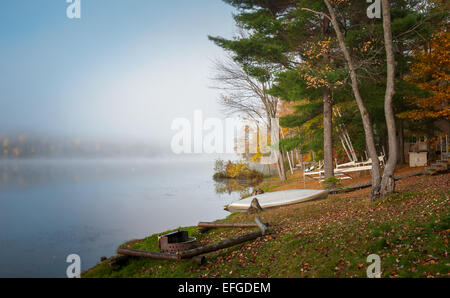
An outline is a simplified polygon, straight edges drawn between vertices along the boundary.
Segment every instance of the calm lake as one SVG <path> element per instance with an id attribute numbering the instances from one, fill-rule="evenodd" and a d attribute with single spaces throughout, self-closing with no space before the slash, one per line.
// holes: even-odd
<path id="1" fill-rule="evenodd" d="M 152 234 L 183 226 L 195 225 L 200 221 L 210 221 L 226 217 L 228 213 L 223 210 L 223 206 L 239 199 L 239 192 L 230 194 L 212 180 L 214 161 L 188 162 L 171 161 L 167 162 L 142 160 L 31 160 L 21 161 L 0 161 L 0 277 L 66 277 L 66 257 L 71 254 L 78 254 L 81 258 L 83 272 L 96 264 L 102 256 L 112 257 L 119 244 L 129 240 L 142 238 Z"/>

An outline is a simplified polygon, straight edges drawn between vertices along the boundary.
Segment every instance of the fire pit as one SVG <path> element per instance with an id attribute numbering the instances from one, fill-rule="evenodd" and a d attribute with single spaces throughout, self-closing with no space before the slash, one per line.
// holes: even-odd
<path id="1" fill-rule="evenodd" d="M 174 254 L 175 253 L 195 248 L 199 245 L 195 237 L 189 237 L 189 236 L 187 231 L 179 231 L 161 236 L 158 238 L 159 246 L 161 252 Z"/>

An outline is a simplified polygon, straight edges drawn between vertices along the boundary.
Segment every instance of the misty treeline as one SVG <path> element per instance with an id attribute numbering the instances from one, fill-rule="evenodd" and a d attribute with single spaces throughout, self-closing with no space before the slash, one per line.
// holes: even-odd
<path id="1" fill-rule="evenodd" d="M 167 149 L 156 144 L 147 144 L 140 141 L 122 140 L 109 140 L 89 138 L 75 138 L 52 136 L 40 136 L 36 134 L 12 134 L 0 133 L 0 159 L 16 159 L 39 158 L 105 158 L 124 157 L 146 158 L 161 155 Z"/>
<path id="2" fill-rule="evenodd" d="M 355 158 L 376 161 L 383 155 L 387 162 L 382 172 L 379 162 L 372 162 L 372 199 L 376 200 L 393 192 L 395 188 L 394 173 L 398 163 L 405 163 L 403 146 L 406 138 L 416 135 L 426 136 L 430 147 L 436 146 L 438 138 L 448 133 L 448 77 L 449 63 L 448 2 L 441 0 L 416 1 L 408 0 L 376 0 L 369 3 L 365 0 L 223 0 L 236 9 L 234 17 L 238 33 L 231 39 L 209 35 L 210 40 L 228 52 L 229 59 L 215 62 L 215 83 L 221 90 L 220 102 L 228 113 L 238 114 L 268 122 L 275 117 L 279 117 L 283 135 L 280 142 L 281 157 L 285 156 L 284 152 L 314 152 L 316 157 L 324 160 L 325 179 L 334 176 L 335 159 L 353 162 Z M 286 180 L 284 162 L 282 158 L 277 165 L 281 180 Z M 280 104 L 292 106 L 290 112 L 280 115 Z M 346 143 L 352 151 L 342 149 Z"/>

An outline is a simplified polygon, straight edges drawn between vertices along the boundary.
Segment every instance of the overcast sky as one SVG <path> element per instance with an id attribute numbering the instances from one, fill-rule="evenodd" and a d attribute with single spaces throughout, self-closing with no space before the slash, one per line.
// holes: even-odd
<path id="1" fill-rule="evenodd" d="M 1 0 L 0 8 L 0 132 L 26 132 L 45 133 L 81 137 L 127 137 L 169 143 L 173 133 L 170 129 L 172 120 L 177 117 L 192 117 L 195 109 L 202 109 L 206 117 L 220 116 L 220 108 L 216 102 L 217 91 L 208 89 L 212 60 L 225 54 L 207 39 L 207 34 L 231 37 L 235 31 L 231 8 L 218 0 L 81 0 L 82 14 L 79 20 L 68 19 L 66 15 L 67 0 Z"/>

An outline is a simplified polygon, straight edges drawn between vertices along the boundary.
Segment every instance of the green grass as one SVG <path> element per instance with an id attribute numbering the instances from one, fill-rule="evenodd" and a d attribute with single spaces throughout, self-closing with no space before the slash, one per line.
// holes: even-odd
<path id="1" fill-rule="evenodd" d="M 266 186 L 261 188 L 265 193 L 270 192 L 277 188 L 278 187 L 280 186 L 278 185 L 272 185 L 270 186 Z"/>
<path id="2" fill-rule="evenodd" d="M 325 200 L 265 211 L 258 216 L 273 225 L 273 232 L 266 237 L 231 248 L 206 255 L 207 263 L 201 266 L 196 264 L 191 260 L 180 262 L 161 261 L 145 259 L 131 259 L 126 265 L 111 267 L 104 262 L 84 273 L 82 277 L 290 277 L 366 277 L 367 264 L 366 259 L 370 254 L 377 254 L 381 257 L 382 277 L 450 277 L 450 260 L 448 256 L 448 241 L 450 229 L 449 190 L 445 186 L 448 180 L 443 179 L 444 187 L 431 186 L 426 177 L 412 180 L 419 190 L 393 195 L 373 204 L 368 198 L 348 198 L 343 195 L 334 195 Z M 198 233 L 196 227 L 183 228 L 203 243 L 210 243 L 251 231 L 247 230 L 215 229 L 203 234 Z M 158 251 L 156 234 L 145 239 L 124 244 L 132 248 Z M 223 220 L 237 222 L 252 221 L 254 216 L 241 213 L 236 213 Z"/>

